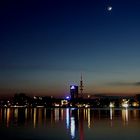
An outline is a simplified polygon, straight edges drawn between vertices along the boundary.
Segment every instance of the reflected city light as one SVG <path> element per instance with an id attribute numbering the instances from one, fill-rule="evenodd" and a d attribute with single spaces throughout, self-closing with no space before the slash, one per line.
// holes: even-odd
<path id="1" fill-rule="evenodd" d="M 84 140 L 84 126 L 83 115 L 83 111 L 82 109 L 80 114 L 79 121 L 79 130 L 80 140 Z M 88 121 L 89 121 L 89 120 L 88 119 Z M 89 124 L 88 123 L 88 125 L 89 125 Z"/>
<path id="2" fill-rule="evenodd" d="M 54 110 L 51 110 L 51 123 L 53 123 L 54 117 Z"/>
<path id="3" fill-rule="evenodd" d="M 67 108 L 66 111 L 66 128 L 69 129 L 70 121 L 69 108 Z"/>
<path id="4" fill-rule="evenodd" d="M 126 120 L 127 122 L 128 120 L 128 109 L 126 109 L 126 114 L 125 112 Z"/>
<path id="5" fill-rule="evenodd" d="M 111 107 L 110 109 L 110 120 L 114 119 L 113 118 L 113 111 Z"/>
<path id="6" fill-rule="evenodd" d="M 0 110 L 0 124 L 2 121 L 2 113 L 3 115 L 2 111 L 2 107 Z"/>
<path id="7" fill-rule="evenodd" d="M 7 108 L 7 127 L 9 127 L 10 117 L 10 110 L 11 109 Z"/>
<path id="8" fill-rule="evenodd" d="M 78 121 L 79 119 L 80 113 L 78 108 L 78 110 Z"/>
<path id="9" fill-rule="evenodd" d="M 85 113 L 86 115 L 85 109 L 83 110 L 84 120 L 87 119 L 84 117 L 86 117 Z"/>
<path id="10" fill-rule="evenodd" d="M 6 122 L 7 110 L 7 108 L 4 108 L 4 122 Z"/>
<path id="11" fill-rule="evenodd" d="M 25 120 L 27 120 L 27 107 L 25 110 Z"/>
<path id="12" fill-rule="evenodd" d="M 42 123 L 42 108 L 38 108 L 38 124 L 41 125 Z"/>
<path id="13" fill-rule="evenodd" d="M 85 109 L 86 113 L 85 120 L 87 120 L 88 116 L 88 111 L 89 110 Z"/>
<path id="14" fill-rule="evenodd" d="M 138 110 L 133 110 L 133 115 L 135 119 L 137 116 Z"/>
<path id="15" fill-rule="evenodd" d="M 33 116 L 33 109 L 30 109 L 30 114 L 29 112 L 30 116 Z"/>
<path id="16" fill-rule="evenodd" d="M 59 125 L 60 129 L 63 126 L 66 131 L 66 135 L 68 135 L 69 136 L 71 140 L 75 140 L 77 139 L 82 140 L 86 139 L 86 131 L 91 132 L 97 128 L 96 126 L 101 124 L 101 128 L 104 128 L 105 126 L 106 125 L 112 129 L 114 129 L 116 125 L 122 128 L 122 125 L 127 128 L 134 124 L 138 127 L 138 124 L 134 123 L 139 121 L 139 117 L 140 111 L 139 109 L 129 109 L 125 108 L 119 109 L 114 108 L 100 109 L 83 108 L 78 109 L 72 108 L 55 108 L 51 109 L 45 108 L 3 108 L 0 110 L 1 122 L 1 127 L 9 128 L 13 127 L 16 128 L 23 127 L 30 128 L 28 127 L 35 128 L 41 128 L 40 132 L 43 130 L 42 127 L 46 130 L 50 129 L 56 126 L 58 126 L 58 124 L 66 124 L 64 125 Z M 52 117 L 53 123 L 50 122 Z M 94 121 L 94 128 L 92 128 L 93 124 L 93 123 Z M 30 111 L 31 113 L 32 111 L 32 117 L 31 115 Z M 129 125 L 128 123 L 129 120 Z"/>
<path id="17" fill-rule="evenodd" d="M 88 128 L 90 128 L 90 109 L 88 109 Z"/>
<path id="18" fill-rule="evenodd" d="M 18 119 L 18 108 L 15 108 L 14 111 L 14 117 L 17 122 Z"/>
<path id="19" fill-rule="evenodd" d="M 127 109 L 123 109 L 122 112 L 122 118 L 124 122 L 128 122 L 128 109 L 126 108 Z"/>
<path id="20" fill-rule="evenodd" d="M 59 121 L 59 109 L 57 107 L 55 110 L 55 121 Z"/>
<path id="21" fill-rule="evenodd" d="M 44 125 L 46 125 L 46 107 L 44 110 Z"/>
<path id="22" fill-rule="evenodd" d="M 25 126 L 27 126 L 28 122 L 27 124 L 28 116 L 28 110 L 29 109 L 25 108 Z"/>
<path id="23" fill-rule="evenodd" d="M 61 109 L 61 120 L 65 119 L 64 118 L 64 111 L 65 110 Z"/>
<path id="24" fill-rule="evenodd" d="M 71 117 L 71 125 L 70 130 L 72 139 L 75 138 L 75 118 L 73 117 Z"/>
<path id="25" fill-rule="evenodd" d="M 38 109 L 34 108 L 33 119 L 33 123 L 34 129 L 36 126 L 36 120 L 37 110 Z"/>

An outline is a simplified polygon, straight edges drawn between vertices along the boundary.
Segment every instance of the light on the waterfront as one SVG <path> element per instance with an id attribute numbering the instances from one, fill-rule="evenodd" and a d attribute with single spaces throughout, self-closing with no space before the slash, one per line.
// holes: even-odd
<path id="1" fill-rule="evenodd" d="M 61 100 L 61 106 L 64 106 L 68 105 L 68 101 L 66 100 Z"/>
<path id="2" fill-rule="evenodd" d="M 90 106 L 91 105 L 87 104 L 86 103 L 85 108 L 89 108 Z"/>
<path id="3" fill-rule="evenodd" d="M 139 103 L 137 102 L 133 102 L 132 105 L 134 107 L 139 107 Z"/>
<path id="4" fill-rule="evenodd" d="M 37 99 L 36 95 L 35 97 L 34 95 L 34 99 Z"/>
<path id="5" fill-rule="evenodd" d="M 126 107 L 125 108 L 129 107 L 128 103 L 122 103 L 122 107 Z"/>
<path id="6" fill-rule="evenodd" d="M 123 99 L 122 102 L 122 107 L 126 108 L 129 107 L 129 102 L 128 104 L 129 100 Z"/>
<path id="7" fill-rule="evenodd" d="M 111 108 L 115 107 L 114 103 L 112 102 L 110 102 L 109 107 Z"/>
<path id="8" fill-rule="evenodd" d="M 61 106 L 57 103 L 54 103 L 55 108 L 56 107 L 57 107 Z"/>
<path id="9" fill-rule="evenodd" d="M 70 98 L 70 96 L 67 96 L 66 99 L 69 100 Z"/>

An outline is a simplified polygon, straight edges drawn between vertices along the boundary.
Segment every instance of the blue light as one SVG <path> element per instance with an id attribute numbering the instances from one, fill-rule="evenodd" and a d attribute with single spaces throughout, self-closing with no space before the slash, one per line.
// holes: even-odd
<path id="1" fill-rule="evenodd" d="M 75 89 L 75 86 L 71 86 L 71 89 Z"/>
<path id="2" fill-rule="evenodd" d="M 68 97 L 67 95 L 66 99 L 70 99 L 69 95 Z"/>

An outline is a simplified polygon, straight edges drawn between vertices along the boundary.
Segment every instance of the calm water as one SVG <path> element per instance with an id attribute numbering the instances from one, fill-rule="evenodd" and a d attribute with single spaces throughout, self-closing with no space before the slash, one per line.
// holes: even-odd
<path id="1" fill-rule="evenodd" d="M 49 140 L 49 139 L 53 140 L 57 139 L 64 140 L 115 140 L 122 139 L 129 140 L 140 139 L 140 110 L 136 109 L 71 109 L 67 108 L 61 109 L 57 108 L 53 109 L 39 108 L 0 108 L 0 139 L 17 139 L 24 140 L 22 139 L 33 140 Z"/>

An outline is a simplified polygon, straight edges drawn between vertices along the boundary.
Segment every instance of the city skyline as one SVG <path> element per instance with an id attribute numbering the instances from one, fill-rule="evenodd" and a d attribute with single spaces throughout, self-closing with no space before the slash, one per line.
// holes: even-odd
<path id="1" fill-rule="evenodd" d="M 140 92 L 140 54 L 139 56 L 140 48 L 140 41 L 139 37 L 140 29 L 140 2 L 137 0 L 84 0 L 58 0 L 29 0 L 31 1 L 24 0 L 18 1 L 16 0 L 0 2 L 0 20 L 1 18 L 0 27 L 1 32 L 0 37 L 0 95 L 11 95 L 17 93 L 26 93 L 31 95 L 58 96 L 66 96 L 70 93 L 69 89 L 70 85 L 75 84 L 80 85 L 80 76 L 83 75 L 83 93 L 89 93 L 96 94 L 100 93 L 109 94 L 136 94 Z"/>

